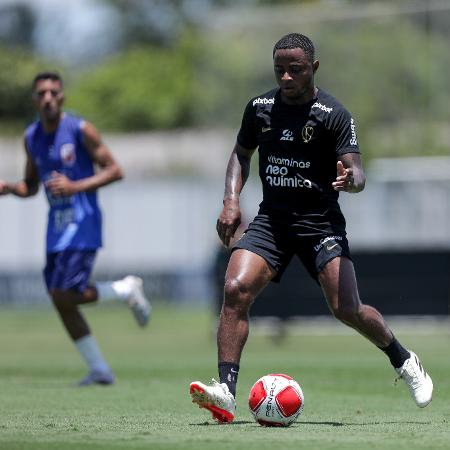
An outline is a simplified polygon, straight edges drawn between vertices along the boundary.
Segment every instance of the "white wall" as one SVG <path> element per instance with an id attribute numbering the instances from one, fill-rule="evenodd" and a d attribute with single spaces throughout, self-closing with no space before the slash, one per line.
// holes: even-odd
<path id="1" fill-rule="evenodd" d="M 105 136 L 105 140 L 124 168 L 127 176 L 125 180 L 100 190 L 99 195 L 104 217 L 104 234 L 105 248 L 100 253 L 96 268 L 114 271 L 122 270 L 161 271 L 190 269 L 203 271 L 210 263 L 214 250 L 219 243 L 215 230 L 216 221 L 221 208 L 226 165 L 234 140 L 234 133 L 226 130 L 182 130 L 165 133 Z M 390 159 L 373 161 L 367 172 L 367 187 L 361 194 L 341 194 L 341 205 L 346 217 L 350 244 L 352 249 L 408 248 L 450 248 L 450 158 L 428 158 Z M 44 260 L 44 245 L 47 207 L 42 191 L 36 198 L 22 200 L 9 196 L 0 198 L 0 272 L 10 271 L 41 270 Z M 0 140 L 0 179 L 17 180 L 22 176 L 24 157 L 20 138 L 4 139 Z M 242 199 L 243 212 L 249 220 L 255 215 L 262 195 L 258 179 L 252 178 L 245 188 Z M 179 170 L 185 173 L 184 177 L 172 175 Z"/>
<path id="2" fill-rule="evenodd" d="M 101 189 L 99 197 L 104 219 L 104 249 L 99 253 L 98 264 L 106 270 L 116 271 L 125 268 L 149 271 L 158 270 L 178 270 L 184 267 L 191 269 L 204 268 L 209 262 L 215 248 L 219 243 L 215 230 L 215 225 L 222 204 L 223 180 L 215 182 L 200 180 L 168 180 L 148 182 L 138 181 L 134 182 L 126 181 Z M 23 200 L 11 196 L 0 198 L 0 271 L 40 269 L 43 263 L 47 204 L 41 192 L 37 197 Z M 256 209 L 258 201 L 258 186 L 249 185 L 243 198 L 251 196 L 256 197 L 255 205 L 244 206 L 245 210 Z"/>
<path id="3" fill-rule="evenodd" d="M 176 180 L 151 181 L 126 181 L 100 190 L 100 200 L 104 217 L 104 235 L 105 247 L 99 255 L 98 264 L 105 269 L 115 271 L 125 268 L 149 271 L 191 269 L 202 269 L 209 264 L 215 248 L 219 244 L 215 229 L 216 220 L 220 211 L 224 180 Z M 439 247 L 450 248 L 450 181 L 425 181 L 421 182 L 369 182 L 365 192 L 355 195 L 343 194 L 341 204 L 347 220 L 349 239 L 352 248 L 434 248 Z M 22 200 L 12 197 L 0 198 L 0 271 L 11 270 L 40 269 L 43 263 L 46 208 L 45 200 L 41 193 L 37 198 Z M 243 198 L 243 209 L 249 219 L 255 214 L 260 200 L 260 188 L 255 179 L 245 187 Z"/>

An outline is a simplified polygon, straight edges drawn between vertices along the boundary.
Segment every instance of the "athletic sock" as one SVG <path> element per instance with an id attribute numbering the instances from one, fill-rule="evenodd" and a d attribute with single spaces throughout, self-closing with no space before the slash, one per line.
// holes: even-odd
<path id="1" fill-rule="evenodd" d="M 128 283 L 124 280 L 119 280 L 115 281 L 101 282 L 96 282 L 95 285 L 98 295 L 98 301 L 115 301 L 119 300 L 126 301 L 130 294 L 130 288 Z"/>
<path id="2" fill-rule="evenodd" d="M 109 372 L 110 369 L 107 363 L 103 357 L 99 347 L 95 339 L 92 335 L 87 335 L 74 341 L 74 343 L 88 367 L 92 371 Z"/>
<path id="3" fill-rule="evenodd" d="M 235 398 L 236 392 L 236 387 L 239 369 L 239 365 L 234 363 L 220 362 L 218 365 L 220 383 L 224 383 L 228 386 L 229 390 Z"/>
<path id="4" fill-rule="evenodd" d="M 410 353 L 399 343 L 395 337 L 393 337 L 393 341 L 386 347 L 379 347 L 388 357 L 390 361 L 394 368 L 400 368 L 404 363 L 410 356 Z"/>

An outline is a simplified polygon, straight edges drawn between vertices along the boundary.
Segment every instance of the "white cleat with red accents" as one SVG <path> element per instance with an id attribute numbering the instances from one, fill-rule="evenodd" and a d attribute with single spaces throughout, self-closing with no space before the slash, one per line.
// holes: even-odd
<path id="1" fill-rule="evenodd" d="M 195 381 L 190 384 L 190 393 L 193 403 L 196 403 L 200 408 L 204 408 L 210 411 L 214 419 L 221 423 L 231 423 L 234 419 L 236 408 L 236 404 L 234 396 L 230 392 L 227 385 L 224 383 L 221 384 L 212 378 L 212 382 L 209 386 L 199 381 Z"/>

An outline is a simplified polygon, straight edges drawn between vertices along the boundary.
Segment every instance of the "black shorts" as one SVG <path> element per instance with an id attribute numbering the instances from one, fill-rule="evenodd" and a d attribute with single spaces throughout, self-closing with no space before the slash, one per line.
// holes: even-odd
<path id="1" fill-rule="evenodd" d="M 335 232 L 328 232 L 309 234 L 292 223 L 274 220 L 265 215 L 258 215 L 249 226 L 240 239 L 235 244 L 232 250 L 244 249 L 261 256 L 277 273 L 272 280 L 276 283 L 280 281 L 284 271 L 294 255 L 298 256 L 311 276 L 317 281 L 319 273 L 329 261 L 339 256 L 343 256 L 351 260 L 351 256 L 345 231 Z"/>

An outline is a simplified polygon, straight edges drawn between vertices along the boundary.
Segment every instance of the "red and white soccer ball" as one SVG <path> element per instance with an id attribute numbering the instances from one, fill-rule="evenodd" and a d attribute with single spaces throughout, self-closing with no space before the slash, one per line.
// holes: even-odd
<path id="1" fill-rule="evenodd" d="M 250 410 L 257 422 L 263 426 L 273 426 L 286 427 L 291 425 L 299 417 L 303 410 L 304 406 L 304 394 L 299 384 L 290 376 L 283 374 L 269 374 L 258 379 L 251 389 L 248 401 Z"/>

